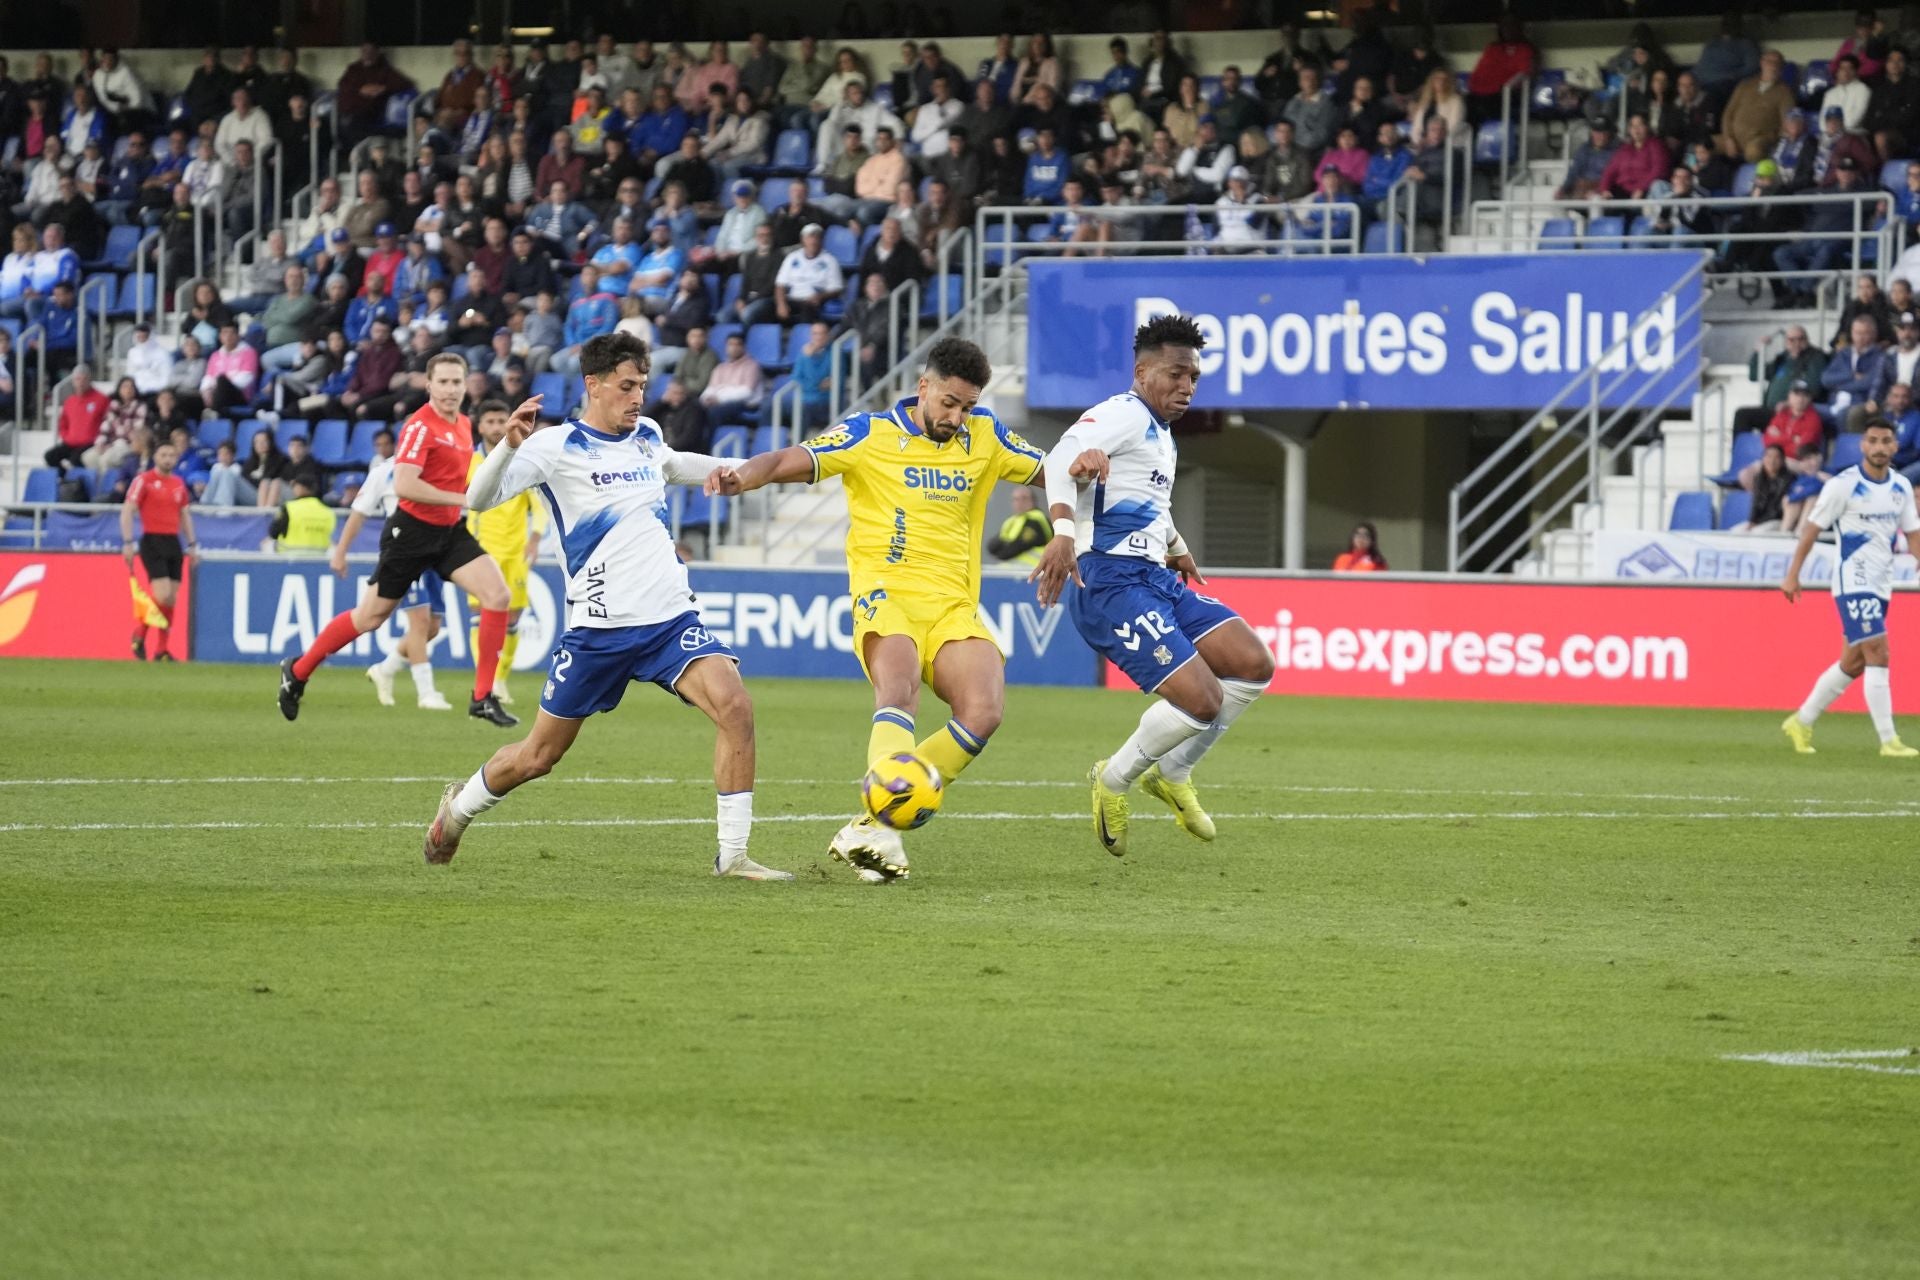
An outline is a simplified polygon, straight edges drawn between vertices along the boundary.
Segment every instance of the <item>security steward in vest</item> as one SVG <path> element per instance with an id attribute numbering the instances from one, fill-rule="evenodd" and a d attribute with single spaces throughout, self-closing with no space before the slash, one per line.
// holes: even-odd
<path id="1" fill-rule="evenodd" d="M 1013 514 L 1002 523 L 995 535 L 988 539 L 986 550 L 997 559 L 1028 567 L 1036 566 L 1040 561 L 1042 551 L 1053 536 L 1047 513 L 1039 510 L 1031 489 L 1021 485 L 1012 491 Z"/>
<path id="2" fill-rule="evenodd" d="M 276 549 L 283 553 L 306 555 L 325 554 L 330 548 L 337 514 L 316 496 L 310 481 L 303 476 L 293 480 L 294 497 L 282 505 L 268 531 L 276 540 Z"/>

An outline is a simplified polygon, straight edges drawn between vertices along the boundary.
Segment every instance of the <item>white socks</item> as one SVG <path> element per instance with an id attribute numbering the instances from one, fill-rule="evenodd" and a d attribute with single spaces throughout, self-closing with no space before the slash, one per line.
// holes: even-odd
<path id="1" fill-rule="evenodd" d="M 503 797 L 495 794 L 486 786 L 483 765 L 468 781 L 450 806 L 456 823 L 462 830 L 474 818 L 496 805 Z"/>
<path id="2" fill-rule="evenodd" d="M 1159 762 L 1162 775 L 1171 782 L 1185 782 L 1190 778 L 1193 768 L 1245 709 L 1258 701 L 1265 691 L 1266 685 L 1237 679 L 1221 679 L 1222 701 L 1218 718 L 1207 729 L 1184 742 L 1162 757 Z"/>
<path id="3" fill-rule="evenodd" d="M 1837 663 L 1825 671 L 1819 678 L 1797 714 L 1799 720 L 1803 725 L 1812 726 L 1821 714 L 1850 687 L 1854 678 L 1846 674 Z"/>
<path id="4" fill-rule="evenodd" d="M 1114 790 L 1124 792 L 1156 761 L 1209 728 L 1209 724 L 1191 717 L 1166 700 L 1156 700 L 1143 715 L 1135 732 L 1111 757 L 1102 776 L 1105 785 Z"/>
<path id="5" fill-rule="evenodd" d="M 1886 667 L 1868 666 L 1864 673 L 1864 695 L 1874 727 L 1882 743 L 1893 741 L 1897 737 L 1893 718 L 1889 671 Z"/>
<path id="6" fill-rule="evenodd" d="M 749 791 L 717 794 L 717 819 L 720 865 L 725 866 L 745 857 L 752 823 L 753 793 Z"/>
<path id="7" fill-rule="evenodd" d="M 433 680 L 433 670 L 430 663 L 424 662 L 410 665 L 410 670 L 417 694 L 422 697 L 436 692 Z"/>

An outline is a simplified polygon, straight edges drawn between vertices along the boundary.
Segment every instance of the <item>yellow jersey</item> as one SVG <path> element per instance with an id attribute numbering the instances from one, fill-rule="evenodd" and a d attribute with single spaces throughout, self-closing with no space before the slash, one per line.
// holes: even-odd
<path id="1" fill-rule="evenodd" d="M 982 542 L 990 491 L 996 482 L 1032 483 L 1041 470 L 1045 454 L 1000 423 L 991 411 L 977 407 L 951 441 L 936 443 L 915 424 L 910 412 L 918 402 L 910 397 L 885 413 L 856 413 L 831 432 L 802 444 L 813 457 L 814 481 L 838 474 L 845 485 L 850 523 L 846 548 L 851 586 L 856 596 L 881 586 L 892 592 L 932 599 L 978 601 Z"/>
<path id="2" fill-rule="evenodd" d="M 549 526 L 544 503 L 536 499 L 535 491 L 529 489 L 500 505 L 483 512 L 468 512 L 467 525 L 484 550 L 498 562 L 505 565 L 524 559 L 529 531 L 544 536 Z M 482 454 L 476 450 L 470 464 L 469 484 L 484 460 Z"/>

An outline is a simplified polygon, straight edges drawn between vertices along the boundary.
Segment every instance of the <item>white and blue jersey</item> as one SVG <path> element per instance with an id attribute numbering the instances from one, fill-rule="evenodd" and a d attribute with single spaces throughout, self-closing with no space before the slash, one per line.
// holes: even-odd
<path id="1" fill-rule="evenodd" d="M 1064 435 L 1045 462 L 1048 476 L 1065 476 L 1078 454 L 1094 448 L 1109 456 L 1109 478 L 1078 491 L 1075 520 L 1078 565 L 1084 588 L 1069 591 L 1066 602 L 1077 630 L 1091 647 L 1122 669 L 1141 690 L 1152 693 L 1166 677 L 1196 656 L 1196 642 L 1237 615 L 1221 602 L 1193 591 L 1164 563 L 1174 528 L 1169 514 L 1177 454 L 1170 425 L 1159 420 L 1139 397 L 1131 392 L 1112 398 L 1087 411 Z"/>
<path id="2" fill-rule="evenodd" d="M 1920 530 L 1920 521 L 1911 484 L 1897 472 L 1890 471 L 1884 480 L 1874 482 L 1856 466 L 1842 471 L 1824 485 L 1807 519 L 1819 528 L 1834 531 L 1838 540 L 1838 558 L 1831 585 L 1849 645 L 1884 633 L 1894 573 L 1896 548 L 1900 534 Z"/>
<path id="3" fill-rule="evenodd" d="M 703 656 L 735 656 L 700 624 L 686 569 L 674 546 L 666 497 L 667 484 L 701 484 L 721 460 L 668 449 L 655 422 L 641 417 L 632 433 L 606 434 L 575 420 L 535 432 L 512 456 L 493 500 L 498 503 L 535 488 L 546 503 L 562 547 L 567 583 L 568 629 L 554 653 L 541 705 L 550 714 L 572 719 L 613 708 L 629 680 L 651 681 L 671 690 L 686 665 Z"/>
<path id="4" fill-rule="evenodd" d="M 393 458 L 375 458 L 372 463 L 350 508 L 369 521 L 376 520 L 384 521 L 392 516 L 397 508 L 399 499 L 393 488 Z M 399 607 L 404 611 L 426 606 L 436 615 L 445 617 L 444 582 L 439 573 L 429 570 L 421 573 L 409 588 Z"/>

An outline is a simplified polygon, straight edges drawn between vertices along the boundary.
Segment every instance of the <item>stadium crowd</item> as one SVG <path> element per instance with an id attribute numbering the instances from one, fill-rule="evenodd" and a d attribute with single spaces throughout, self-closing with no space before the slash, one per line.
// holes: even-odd
<path id="1" fill-rule="evenodd" d="M 580 343 L 618 327 L 655 346 L 659 417 L 676 446 L 703 449 L 717 423 L 754 422 L 784 376 L 800 382 L 806 422 L 825 421 L 835 337 L 855 330 L 862 373 L 878 374 L 891 347 L 889 292 L 941 270 L 940 243 L 984 205 L 1031 205 L 1039 235 L 1071 252 L 1108 253 L 1143 235 L 1206 235 L 1181 210 L 1211 204 L 1219 249 L 1254 247 L 1283 220 L 1343 236 L 1379 217 L 1390 189 L 1409 178 L 1420 220 L 1438 221 L 1446 155 L 1500 122 L 1503 87 L 1543 71 L 1520 23 L 1508 18 L 1470 67 L 1450 64 L 1428 30 L 1391 35 L 1363 10 L 1342 46 L 1286 28 L 1265 58 L 1202 77 L 1163 29 L 1137 44 L 1114 36 L 1102 67 L 1065 67 L 1048 34 L 998 37 L 993 55 L 964 70 L 934 41 L 906 41 L 886 68 L 804 37 L 782 54 L 761 34 L 695 49 L 599 38 L 480 51 L 459 39 L 437 84 L 417 85 L 368 44 L 333 85 L 315 85 L 292 49 L 206 50 L 188 83 L 162 96 L 113 50 L 86 51 L 64 72 L 44 53 L 20 80 L 0 58 L 0 219 L 13 223 L 0 274 L 0 412 L 31 389 L 12 334 L 31 324 L 52 378 L 75 372 L 48 465 L 97 471 L 105 494 L 169 432 L 189 431 L 183 471 L 203 497 L 233 466 L 256 502 L 270 504 L 301 442 L 264 431 L 225 458 L 197 420 L 395 422 L 424 401 L 425 361 L 446 349 L 469 359 L 475 396 L 523 397 L 543 375 L 576 375 Z M 1689 68 L 1679 66 L 1645 23 L 1595 76 L 1553 81 L 1541 112 L 1586 126 L 1559 194 L 1569 202 L 1636 201 L 1652 233 L 1814 232 L 1842 215 L 1822 206 L 1769 204 L 1773 194 L 1864 189 L 1920 135 L 1920 81 L 1905 63 L 1909 40 L 1866 12 L 1833 56 L 1829 84 L 1788 83 L 1782 58 L 1745 35 L 1735 14 Z M 144 270 L 162 260 L 186 324 L 176 343 L 142 328 L 124 350 L 80 349 L 79 287 L 94 269 Z M 1771 273 L 1778 300 L 1795 303 L 1850 247 L 1836 222 L 1834 238 L 1727 241 L 1721 268 Z M 223 233 L 258 237 L 231 295 L 201 249 Z M 1920 222 L 1920 163 L 1887 200 L 1891 215 Z M 1741 188 L 1752 179 L 1740 210 L 1702 208 L 1699 198 Z M 1168 205 L 1157 221 L 1110 210 Z M 146 261 L 129 249 L 149 231 Z"/>

